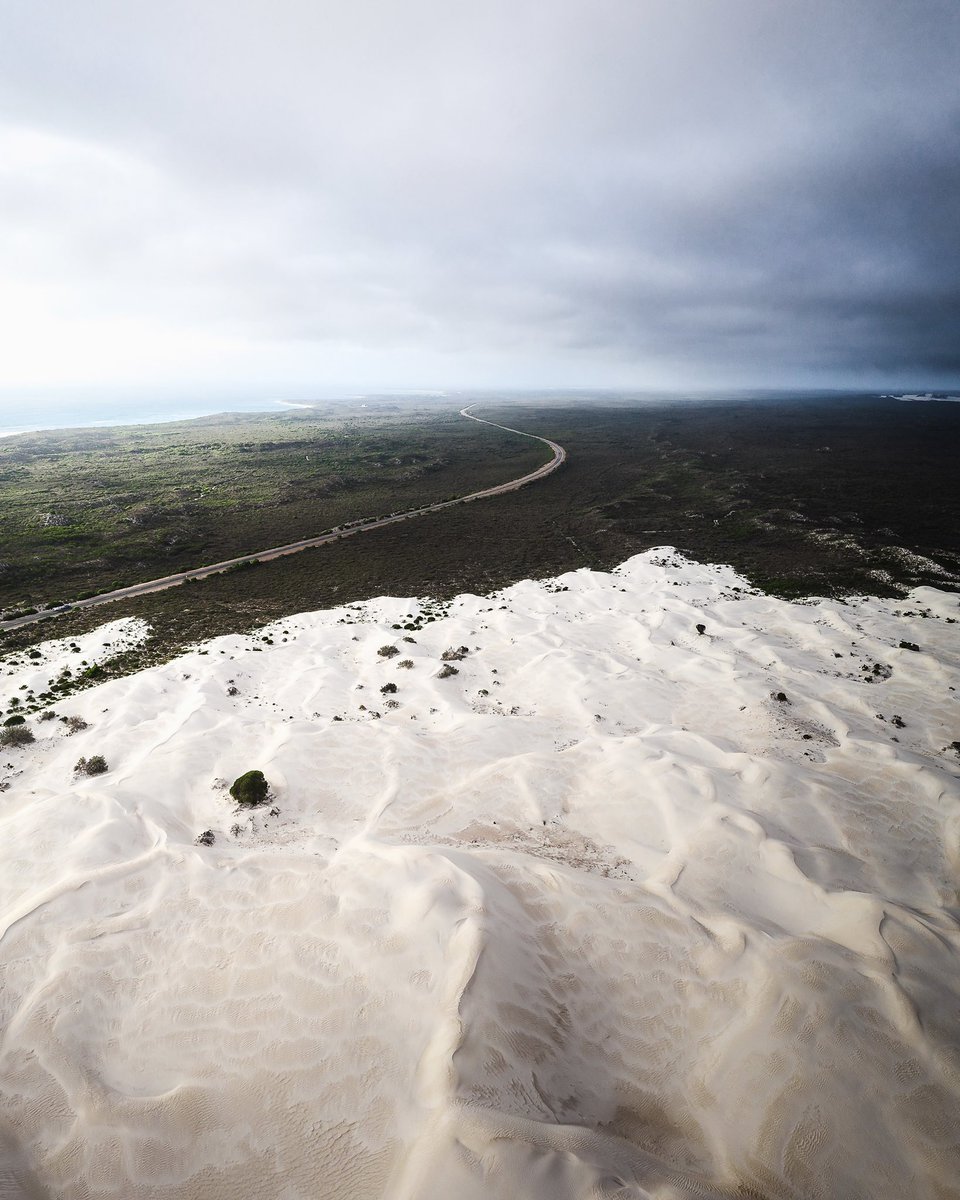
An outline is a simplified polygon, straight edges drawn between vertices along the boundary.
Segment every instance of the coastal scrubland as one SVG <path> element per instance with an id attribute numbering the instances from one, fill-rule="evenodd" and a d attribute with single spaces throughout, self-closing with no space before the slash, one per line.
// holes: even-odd
<path id="1" fill-rule="evenodd" d="M 960 576 L 960 494 L 955 454 L 960 441 L 960 406 L 865 397 L 586 404 L 556 396 L 536 403 L 484 401 L 477 414 L 557 440 L 567 448 L 569 460 L 555 475 L 519 492 L 464 505 L 243 571 L 98 609 L 56 617 L 56 636 L 77 635 L 110 617 L 139 616 L 150 622 L 154 635 L 135 654 L 134 666 L 209 636 L 238 632 L 279 616 L 386 593 L 450 596 L 583 567 L 608 568 L 649 547 L 671 543 L 702 561 L 729 563 L 770 593 L 788 597 L 861 594 L 894 595 L 918 583 L 952 589 Z M 0 444 L 3 544 L 0 595 L 8 608 L 58 601 L 276 545 L 341 524 L 502 482 L 537 465 L 547 453 L 542 444 L 460 419 L 456 402 L 444 407 L 381 410 L 347 415 L 332 409 L 293 415 L 209 419 L 167 426 L 25 435 Z M 4 634 L 4 648 L 16 651 L 52 633 L 35 627 Z"/>
<path id="2" fill-rule="evenodd" d="M 536 468 L 548 455 L 538 443 L 487 427 L 478 432 L 453 410 L 346 415 L 332 406 L 325 409 L 256 416 L 223 416 L 168 424 L 38 432 L 0 440 L 0 485 L 4 563 L 0 575 L 0 607 L 69 600 L 310 536 L 353 519 L 444 499 L 457 491 L 481 488 Z"/>
<path id="3" fill-rule="evenodd" d="M 762 406 L 485 406 L 484 416 L 557 439 L 570 461 L 534 486 L 139 599 L 65 613 L 6 634 L 0 653 L 0 781 L 5 825 L 0 880 L 5 891 L 3 1172 L 24 1195 L 117 1197 L 298 1196 L 566 1200 L 615 1191 L 648 1196 L 945 1197 L 960 1166 L 956 1056 L 958 655 L 956 408 L 848 400 L 817 418 L 817 400 Z M 473 471 L 499 482 L 523 470 L 453 412 L 437 416 L 453 437 L 473 437 Z M 4 546 L 8 583 L 31 552 L 29 539 Z M 393 458 L 422 433 L 397 422 Z M 460 490 L 452 451 L 440 453 L 450 493 Z M 386 422 L 375 414 L 360 436 L 379 437 Z M 249 488 L 263 490 L 253 455 Z"/>

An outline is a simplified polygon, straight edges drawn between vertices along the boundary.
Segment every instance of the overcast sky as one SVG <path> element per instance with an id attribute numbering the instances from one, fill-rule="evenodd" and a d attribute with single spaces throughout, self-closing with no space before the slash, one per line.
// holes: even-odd
<path id="1" fill-rule="evenodd" d="M 960 1 L 950 0 L 342 0 L 10 0 L 0 3 L 0 393 L 8 397 L 118 390 L 302 397 L 352 389 L 442 387 L 956 386 L 960 381 Z"/>

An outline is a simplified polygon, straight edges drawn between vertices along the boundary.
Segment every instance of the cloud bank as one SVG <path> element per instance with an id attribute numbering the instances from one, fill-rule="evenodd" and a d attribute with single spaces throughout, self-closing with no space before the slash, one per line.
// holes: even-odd
<path id="1" fill-rule="evenodd" d="M 775 4 L 750 0 L 523 0 L 304 2 L 293 0 L 132 5 L 57 1 L 6 9 L 0 46 L 0 315 L 3 393 L 111 387 L 317 394 L 344 387 L 476 386 L 947 385 L 960 382 L 960 89 L 955 85 L 960 9 L 954 0 L 828 0 Z"/>

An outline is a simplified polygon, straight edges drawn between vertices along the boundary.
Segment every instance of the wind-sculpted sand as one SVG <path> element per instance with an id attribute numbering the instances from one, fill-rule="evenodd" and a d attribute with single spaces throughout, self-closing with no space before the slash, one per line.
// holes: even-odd
<path id="1" fill-rule="evenodd" d="M 283 620 L 259 636 L 222 638 L 161 667 L 89 690 L 59 707 L 90 722 L 70 737 L 58 721 L 35 724 L 36 744 L 0 752 L 2 1197 L 462 1200 L 725 1197 L 947 1200 L 960 1181 L 960 756 L 960 611 L 957 596 L 924 589 L 904 601 L 785 603 L 754 592 L 728 569 L 698 566 L 662 550 L 635 558 L 610 575 L 585 571 L 437 607 L 395 598 Z M 236 812 L 225 785 L 254 766 L 266 772 L 274 796 L 254 813 Z M 42 683 L 47 659 L 7 667 L 7 693 Z M 74 778 L 77 757 L 104 753 L 108 774 Z M 443 650 L 464 646 L 455 675 L 439 678 Z"/>

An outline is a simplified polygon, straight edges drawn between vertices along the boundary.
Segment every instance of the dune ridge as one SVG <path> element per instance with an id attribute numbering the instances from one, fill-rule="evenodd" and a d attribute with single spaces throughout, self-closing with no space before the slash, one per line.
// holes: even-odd
<path id="1" fill-rule="evenodd" d="M 281 620 L 252 636 L 219 638 L 163 666 L 93 688 L 58 706 L 90 723 L 72 736 L 58 721 L 35 724 L 35 744 L 0 752 L 0 1197 L 383 1198 L 389 1200 L 727 1197 L 945 1200 L 960 1180 L 960 793 L 958 596 L 926 588 L 905 599 L 788 603 L 760 594 L 729 568 L 698 565 L 663 547 L 607 573 L 585 571 L 446 603 L 391 597 Z M 8 693 L 42 684 L 69 648 L 48 642 L 40 659 L 6 667 Z M 254 766 L 271 781 L 269 805 L 238 813 L 225 788 Z M 82 647 L 86 659 L 144 631 L 114 621 Z M 74 777 L 78 756 L 106 756 L 107 775 Z"/>

